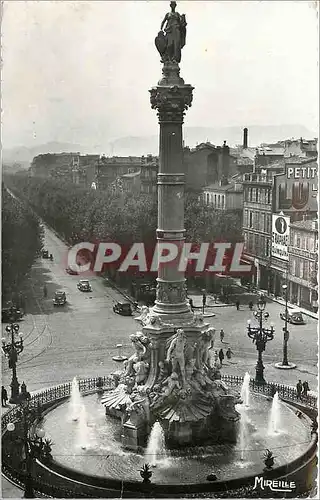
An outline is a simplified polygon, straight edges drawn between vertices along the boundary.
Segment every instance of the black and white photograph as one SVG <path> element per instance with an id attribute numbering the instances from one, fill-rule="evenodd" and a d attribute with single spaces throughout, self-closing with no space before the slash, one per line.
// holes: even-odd
<path id="1" fill-rule="evenodd" d="M 318 498 L 318 272 L 319 1 L 299 0 L 4 0 L 1 5 L 2 245 L 1 249 L 2 379 L 1 498 Z"/>

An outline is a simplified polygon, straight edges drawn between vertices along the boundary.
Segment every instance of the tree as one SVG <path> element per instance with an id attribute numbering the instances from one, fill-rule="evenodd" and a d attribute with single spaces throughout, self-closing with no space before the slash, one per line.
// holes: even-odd
<path id="1" fill-rule="evenodd" d="M 2 292 L 3 300 L 10 300 L 18 293 L 23 282 L 35 259 L 39 254 L 42 247 L 42 241 L 43 235 L 37 218 L 27 206 L 11 196 L 8 192 L 6 188 L 2 185 Z"/>

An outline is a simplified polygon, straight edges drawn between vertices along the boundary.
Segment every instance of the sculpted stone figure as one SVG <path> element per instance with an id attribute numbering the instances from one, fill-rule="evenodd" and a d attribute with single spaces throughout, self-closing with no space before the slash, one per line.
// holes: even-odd
<path id="1" fill-rule="evenodd" d="M 163 62 L 169 61 L 179 63 L 181 60 L 181 49 L 185 46 L 186 40 L 186 24 L 187 26 L 185 15 L 181 15 L 177 12 L 175 12 L 176 6 L 176 1 L 170 1 L 171 12 L 166 14 L 161 24 L 160 30 L 161 30 L 155 40 L 156 46 L 161 56 Z"/>
<path id="2" fill-rule="evenodd" d="M 134 318 L 138 321 L 143 322 L 146 320 L 147 316 L 149 313 L 149 308 L 146 306 L 142 306 L 141 309 L 141 313 L 138 317 Z"/>
<path id="3" fill-rule="evenodd" d="M 163 393 L 163 397 L 167 397 L 176 389 L 180 390 L 181 388 L 180 384 L 179 383 L 179 378 L 177 373 L 175 372 L 173 372 L 169 378 L 164 382 L 164 385 L 168 385 Z"/>
<path id="4" fill-rule="evenodd" d="M 136 384 L 140 384 L 144 382 L 147 377 L 149 368 L 149 364 L 144 361 L 138 361 L 137 363 L 133 364 L 133 368 L 136 374 L 135 376 L 135 380 Z"/>
<path id="5" fill-rule="evenodd" d="M 199 344 L 197 350 L 197 367 L 201 370 L 204 366 L 210 367 L 210 361 L 211 357 L 210 355 L 210 351 L 213 347 L 214 338 L 215 332 L 215 328 L 209 328 L 208 330 L 202 333 Z"/>
<path id="6" fill-rule="evenodd" d="M 169 348 L 167 352 L 167 357 L 166 361 L 171 362 L 172 366 L 172 372 L 177 372 L 179 367 L 180 371 L 182 382 L 182 386 L 184 386 L 186 381 L 185 370 L 185 357 L 184 353 L 186 345 L 186 337 L 184 332 L 182 329 L 178 329 L 176 334 L 175 334 L 170 342 Z"/>
<path id="7" fill-rule="evenodd" d="M 133 365 L 141 361 L 148 361 L 148 356 L 147 349 L 149 346 L 149 340 L 142 332 L 138 332 L 135 334 L 130 335 L 130 339 L 135 350 L 135 352 L 129 359 L 126 363 L 125 367 L 127 376 L 132 376 L 136 374 Z"/>

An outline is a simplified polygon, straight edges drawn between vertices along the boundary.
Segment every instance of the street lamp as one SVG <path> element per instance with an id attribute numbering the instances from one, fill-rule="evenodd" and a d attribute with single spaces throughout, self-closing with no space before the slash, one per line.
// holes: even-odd
<path id="1" fill-rule="evenodd" d="M 6 326 L 6 330 L 9 335 L 11 335 L 10 341 L 7 343 L 5 338 L 2 338 L 2 350 L 5 355 L 9 361 L 9 368 L 12 369 L 11 393 L 10 403 L 17 403 L 19 399 L 19 383 L 17 377 L 16 368 L 18 356 L 23 350 L 23 336 L 22 332 L 18 333 L 20 328 L 18 324 L 14 323 L 14 316 L 12 313 L 10 324 Z M 17 333 L 19 338 L 18 340 L 16 337 Z"/>
<path id="2" fill-rule="evenodd" d="M 257 311 L 254 312 L 254 316 L 259 323 L 259 327 L 251 327 L 251 320 L 248 320 L 248 337 L 254 340 L 252 341 L 256 344 L 256 348 L 258 352 L 258 358 L 256 366 L 256 372 L 255 383 L 258 385 L 262 385 L 266 383 L 264 376 L 264 367 L 262 359 L 262 353 L 265 349 L 267 342 L 274 338 L 275 331 L 273 325 L 269 328 L 263 327 L 263 321 L 269 319 L 269 313 L 265 311 L 266 302 L 263 294 L 260 294 L 257 303 Z"/>
<path id="3" fill-rule="evenodd" d="M 286 284 L 281 286 L 285 294 L 285 325 L 283 329 L 284 334 L 283 339 L 283 356 L 282 365 L 285 366 L 289 366 L 288 359 L 288 348 L 289 332 L 287 328 L 288 320 L 288 285 Z"/>
<path id="4" fill-rule="evenodd" d="M 288 284 L 283 284 L 282 287 L 285 297 L 285 318 L 284 316 L 285 325 L 283 328 L 283 357 L 282 362 L 275 363 L 275 367 L 279 369 L 291 369 L 296 368 L 295 364 L 288 361 L 288 343 L 289 339 L 288 322 Z"/>

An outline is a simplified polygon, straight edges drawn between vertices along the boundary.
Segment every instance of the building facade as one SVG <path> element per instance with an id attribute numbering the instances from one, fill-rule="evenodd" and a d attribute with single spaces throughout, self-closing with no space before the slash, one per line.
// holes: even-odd
<path id="1" fill-rule="evenodd" d="M 289 301 L 301 307 L 317 312 L 318 308 L 318 284 L 317 280 L 318 270 L 318 220 L 315 219 L 311 220 L 305 220 L 294 222 L 290 224 L 290 242 L 288 250 L 289 258 L 288 287 Z"/>
<path id="2" fill-rule="evenodd" d="M 50 178 L 63 182 L 68 182 L 77 184 L 83 187 L 90 187 L 95 178 L 95 174 L 96 164 L 99 158 L 99 155 L 80 155 L 80 153 L 50 153 L 46 154 L 38 155 L 32 161 L 29 171 L 31 176 Z"/>
<path id="3" fill-rule="evenodd" d="M 227 182 L 219 181 L 221 182 L 206 186 L 203 190 L 203 200 L 206 205 L 210 205 L 219 210 L 234 210 L 242 212 L 243 208 L 243 188 L 242 183 L 238 182 Z"/>
<path id="4" fill-rule="evenodd" d="M 269 271 L 271 263 L 271 234 L 272 212 L 272 191 L 273 183 L 272 178 L 266 173 L 260 174 L 252 173 L 243 175 L 243 217 L 244 251 L 245 257 L 249 262 L 254 263 L 255 273 L 252 279 L 252 283 L 259 288 L 268 290 L 270 286 L 269 281 Z"/>

